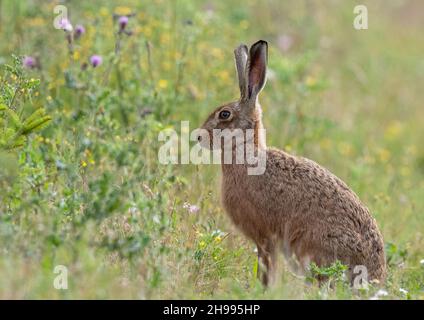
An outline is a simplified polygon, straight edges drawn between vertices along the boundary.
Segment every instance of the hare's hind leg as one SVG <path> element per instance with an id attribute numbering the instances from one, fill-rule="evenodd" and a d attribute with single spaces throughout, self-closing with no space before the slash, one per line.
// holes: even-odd
<path id="1" fill-rule="evenodd" d="M 267 240 L 260 244 L 257 244 L 258 252 L 258 276 L 265 287 L 271 286 L 275 282 L 276 266 L 276 245 L 272 240 Z"/>

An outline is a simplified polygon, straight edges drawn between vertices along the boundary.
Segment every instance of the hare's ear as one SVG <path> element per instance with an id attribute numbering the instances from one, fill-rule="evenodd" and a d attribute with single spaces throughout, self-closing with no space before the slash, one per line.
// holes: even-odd
<path id="1" fill-rule="evenodd" d="M 249 52 L 249 56 L 247 66 L 247 81 L 248 99 L 255 99 L 264 86 L 266 81 L 267 62 L 268 56 L 268 46 L 267 42 L 263 40 L 259 40 L 258 42 L 254 43 L 251 47 Z"/>
<path id="2" fill-rule="evenodd" d="M 238 78 L 239 86 L 240 90 L 241 100 L 245 99 L 247 90 L 246 68 L 247 61 L 248 57 L 248 48 L 245 44 L 241 44 L 234 51 L 235 61 Z"/>

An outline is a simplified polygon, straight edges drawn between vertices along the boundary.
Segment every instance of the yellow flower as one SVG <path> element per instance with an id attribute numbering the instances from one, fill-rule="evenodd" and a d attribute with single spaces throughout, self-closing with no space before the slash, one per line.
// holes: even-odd
<path id="1" fill-rule="evenodd" d="M 169 71 L 171 69 L 171 65 L 169 61 L 164 61 L 163 63 L 162 61 L 162 66 L 165 71 Z"/>
<path id="2" fill-rule="evenodd" d="M 75 51 L 73 55 L 73 59 L 76 61 L 78 61 L 80 57 L 80 53 L 77 51 Z"/>
<path id="3" fill-rule="evenodd" d="M 100 15 L 104 16 L 108 16 L 109 15 L 109 11 L 107 7 L 101 7 L 99 11 Z"/>
<path id="4" fill-rule="evenodd" d="M 165 45 L 169 43 L 170 41 L 170 35 L 167 33 L 163 33 L 162 35 L 161 33 L 160 40 L 161 44 Z"/>
<path id="5" fill-rule="evenodd" d="M 378 151 L 378 155 L 381 162 L 387 162 L 389 160 L 390 156 L 391 156 L 390 151 L 389 151 L 386 149 L 381 149 Z"/>
<path id="6" fill-rule="evenodd" d="M 199 244 L 199 247 L 202 249 L 206 247 L 206 245 L 205 241 L 201 241 Z"/>
<path id="7" fill-rule="evenodd" d="M 175 60 L 180 60 L 182 58 L 182 54 L 179 52 L 175 52 L 174 54 Z"/>
<path id="8" fill-rule="evenodd" d="M 219 59 L 223 58 L 224 56 L 222 50 L 219 48 L 212 48 L 211 51 L 211 55 L 216 58 Z"/>
<path id="9" fill-rule="evenodd" d="M 411 171 L 410 167 L 405 166 L 401 168 L 400 172 L 402 176 L 410 176 L 411 172 Z"/>
<path id="10" fill-rule="evenodd" d="M 134 34 L 138 34 L 142 33 L 143 30 L 141 26 L 138 25 L 133 29 L 134 33 Z"/>
<path id="11" fill-rule="evenodd" d="M 314 77 L 310 76 L 307 76 L 306 81 L 305 79 L 305 84 L 309 87 L 314 87 L 312 86 L 316 85 L 317 81 Z"/>
<path id="12" fill-rule="evenodd" d="M 118 15 L 130 15 L 132 12 L 131 8 L 124 6 L 119 6 L 115 8 L 114 13 Z"/>
<path id="13" fill-rule="evenodd" d="M 216 236 L 214 240 L 216 244 L 217 243 L 220 243 L 222 240 L 221 236 Z"/>
<path id="14" fill-rule="evenodd" d="M 230 79 L 229 72 L 226 70 L 222 70 L 224 71 L 220 71 L 218 74 L 218 76 L 220 79 L 221 80 L 225 82 L 229 80 Z"/>
<path id="15" fill-rule="evenodd" d="M 167 88 L 168 85 L 168 81 L 164 79 L 160 79 L 158 83 L 158 87 L 161 89 L 163 89 Z"/>
<path id="16" fill-rule="evenodd" d="M 31 27 L 35 27 L 44 26 L 46 22 L 45 21 L 43 18 L 39 17 L 35 17 L 26 20 L 26 24 Z"/>
<path id="17" fill-rule="evenodd" d="M 330 149 L 331 145 L 331 140 L 327 138 L 325 138 L 320 141 L 320 146 L 321 148 L 326 150 Z"/>
<path id="18" fill-rule="evenodd" d="M 385 137 L 389 139 L 392 139 L 398 137 L 402 130 L 402 123 L 398 122 L 400 121 L 395 121 L 388 126 L 385 131 Z"/>
<path id="19" fill-rule="evenodd" d="M 240 28 L 245 30 L 246 29 L 249 27 L 249 22 L 246 20 L 241 20 L 239 26 L 240 24 Z"/>
<path id="20" fill-rule="evenodd" d="M 151 36 L 152 32 L 152 30 L 149 26 L 145 26 L 142 30 L 143 34 L 147 37 Z"/>
<path id="21" fill-rule="evenodd" d="M 345 142 L 341 142 L 340 144 L 339 142 L 338 148 L 339 152 L 344 156 L 351 156 L 353 153 L 353 147 L 349 144 Z"/>
<path id="22" fill-rule="evenodd" d="M 81 162 L 82 167 L 87 167 L 87 163 L 83 160 Z"/>

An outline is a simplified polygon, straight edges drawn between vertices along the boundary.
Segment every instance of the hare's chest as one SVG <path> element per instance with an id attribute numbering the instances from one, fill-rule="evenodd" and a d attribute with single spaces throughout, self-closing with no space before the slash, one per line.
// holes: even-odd
<path id="1" fill-rule="evenodd" d="M 224 181 L 222 188 L 221 198 L 225 210 L 235 225 L 245 234 L 249 237 L 255 240 L 259 231 L 265 228 L 260 226 L 263 224 L 262 217 L 258 213 L 257 209 L 242 185 L 235 185 Z"/>

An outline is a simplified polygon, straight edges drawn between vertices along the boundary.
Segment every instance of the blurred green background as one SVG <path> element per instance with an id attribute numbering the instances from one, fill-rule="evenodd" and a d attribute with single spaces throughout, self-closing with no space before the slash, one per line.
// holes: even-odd
<path id="1" fill-rule="evenodd" d="M 8 108 L 0 112 L 0 298 L 63 299 L 88 298 L 218 298 L 367 299 L 376 295 L 377 287 L 355 293 L 342 281 L 333 289 L 310 286 L 287 270 L 282 260 L 278 286 L 265 292 L 256 279 L 256 255 L 253 245 L 234 228 L 220 205 L 220 168 L 216 165 L 162 165 L 158 163 L 159 131 L 168 128 L 180 129 L 180 121 L 189 120 L 191 129 L 198 127 L 215 107 L 239 97 L 232 51 L 240 43 L 251 44 L 260 38 L 269 41 L 269 73 L 267 85 L 261 96 L 268 144 L 317 161 L 348 183 L 374 214 L 385 238 L 390 275 L 383 289 L 389 294 L 378 298 L 407 299 L 424 299 L 424 151 L 422 147 L 424 132 L 424 40 L 424 3 L 418 0 L 368 1 L 213 1 L 22 1 L 0 0 L 0 103 Z M 53 28 L 55 5 L 66 5 L 73 33 Z M 52 118 L 49 125 L 35 132 L 22 133 L 23 126 L 35 111 Z M 368 7 L 369 30 L 355 30 L 353 9 L 358 3 Z M 68 267 L 68 290 L 56 290 L 53 285 L 57 264 Z M 102 63 L 94 68 L 89 60 L 94 54 L 102 57 Z M 128 24 L 120 33 L 120 16 L 129 16 Z M 86 32 L 75 33 L 79 24 Z"/>

